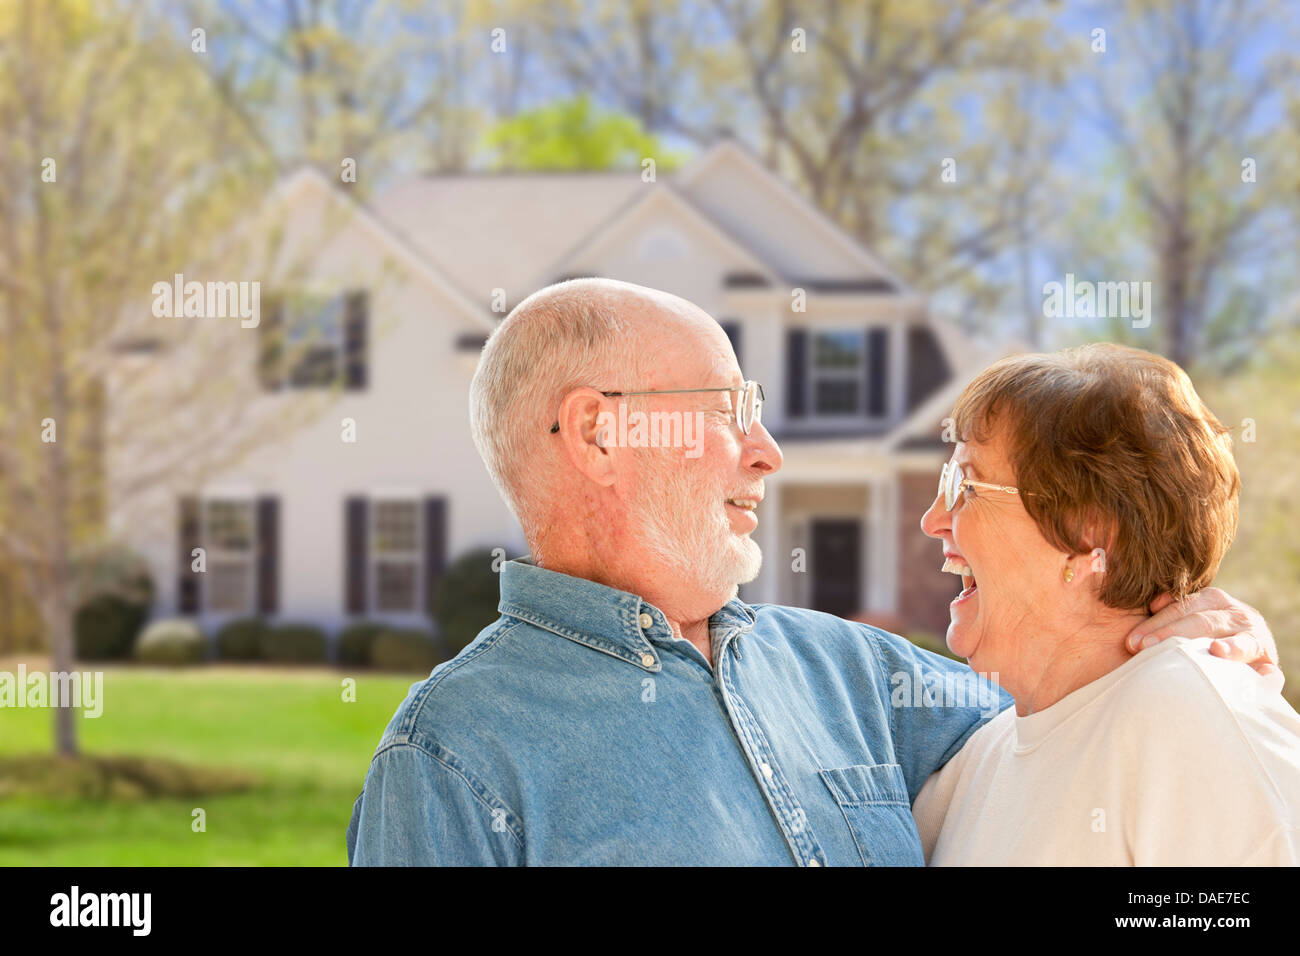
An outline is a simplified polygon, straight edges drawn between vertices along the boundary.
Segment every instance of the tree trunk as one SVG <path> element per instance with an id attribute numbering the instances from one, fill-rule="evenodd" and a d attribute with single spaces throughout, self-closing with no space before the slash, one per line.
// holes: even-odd
<path id="1" fill-rule="evenodd" d="M 44 623 L 51 653 L 50 670 L 56 673 L 70 673 L 73 667 L 73 636 L 71 603 L 66 585 L 57 582 L 50 589 L 50 596 L 43 606 Z M 54 698 L 52 686 L 51 701 L 54 720 L 55 752 L 61 756 L 73 757 L 79 755 L 74 724 L 74 708 Z"/>

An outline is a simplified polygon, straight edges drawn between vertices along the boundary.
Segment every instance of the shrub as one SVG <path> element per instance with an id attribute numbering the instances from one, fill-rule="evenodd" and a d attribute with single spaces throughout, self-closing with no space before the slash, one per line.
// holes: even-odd
<path id="1" fill-rule="evenodd" d="M 368 666 L 373 663 L 373 646 L 375 639 L 386 629 L 382 623 L 362 621 L 347 626 L 340 635 L 338 643 L 338 659 L 341 664 Z"/>
<path id="2" fill-rule="evenodd" d="M 231 621 L 222 626 L 217 633 L 215 638 L 217 656 L 221 659 L 246 661 L 259 659 L 261 655 L 263 636 L 266 630 L 266 625 L 262 620 L 254 618 L 246 618 Z"/>
<path id="3" fill-rule="evenodd" d="M 450 565 L 439 581 L 434 606 L 441 639 L 449 657 L 454 657 L 482 631 L 499 617 L 499 574 L 492 568 L 494 557 L 491 550 L 484 548 L 467 552 Z"/>
<path id="4" fill-rule="evenodd" d="M 154 590 L 148 564 L 143 557 L 126 547 L 110 545 L 77 562 L 74 570 L 77 593 L 88 599 L 100 595 L 113 595 L 127 602 L 148 607 L 152 601 Z"/>
<path id="5" fill-rule="evenodd" d="M 371 658 L 372 665 L 381 670 L 428 672 L 444 658 L 438 643 L 431 633 L 419 630 L 394 629 L 381 631 L 374 639 Z"/>
<path id="6" fill-rule="evenodd" d="M 92 598 L 77 609 L 74 620 L 75 655 L 80 661 L 129 659 L 136 638 L 148 614 L 148 606 L 131 602 L 112 594 L 101 594 Z"/>
<path id="7" fill-rule="evenodd" d="M 326 659 L 327 640 L 325 635 L 320 629 L 310 625 L 298 624 L 288 624 L 264 630 L 260 642 L 260 655 L 263 660 L 279 662 L 320 662 Z"/>
<path id="8" fill-rule="evenodd" d="M 194 621 L 183 619 L 162 619 L 149 624 L 140 636 L 135 646 L 135 657 L 142 661 L 154 663 L 180 664 L 197 662 L 205 658 L 206 646 L 204 636 Z"/>
<path id="9" fill-rule="evenodd" d="M 130 656 L 133 644 L 148 615 L 153 596 L 153 585 L 146 561 L 134 552 L 120 546 L 109 546 L 77 564 L 75 571 L 75 587 L 84 600 L 80 600 L 74 614 L 74 643 L 77 658 L 85 660 L 123 659 Z"/>

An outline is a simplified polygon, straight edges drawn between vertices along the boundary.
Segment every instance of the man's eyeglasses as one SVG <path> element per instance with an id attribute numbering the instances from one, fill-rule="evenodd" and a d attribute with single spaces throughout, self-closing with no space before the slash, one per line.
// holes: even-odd
<path id="1" fill-rule="evenodd" d="M 748 435 L 753 426 L 761 422 L 761 408 L 765 398 L 762 386 L 755 381 L 747 381 L 741 386 L 704 388 L 631 391 L 601 391 L 602 396 L 609 397 L 662 394 L 721 392 L 740 392 L 739 400 L 733 405 L 737 423 L 742 433 Z M 556 433 L 561 429 L 557 420 L 550 428 L 550 433 Z"/>
<path id="2" fill-rule="evenodd" d="M 977 481 L 965 478 L 961 466 L 954 461 L 948 461 L 943 467 L 939 483 L 939 493 L 943 498 L 946 511 L 951 512 L 956 504 L 959 493 L 966 488 L 976 487 L 1008 493 L 1019 494 L 1019 489 L 1009 486 Z"/>

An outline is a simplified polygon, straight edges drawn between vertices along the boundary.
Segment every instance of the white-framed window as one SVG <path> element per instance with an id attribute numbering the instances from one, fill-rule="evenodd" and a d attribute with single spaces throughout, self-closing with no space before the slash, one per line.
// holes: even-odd
<path id="1" fill-rule="evenodd" d="M 809 331 L 805 362 L 805 418 L 814 422 L 837 423 L 888 418 L 891 403 L 889 379 L 891 375 L 890 337 L 887 328 L 817 329 Z"/>
<path id="2" fill-rule="evenodd" d="M 810 408 L 813 415 L 819 417 L 858 417 L 864 414 L 865 336 L 863 330 L 828 330 L 812 332 L 808 372 Z"/>
<path id="3" fill-rule="evenodd" d="M 422 608 L 423 584 L 421 578 L 423 533 L 419 499 L 372 499 L 370 511 L 370 593 L 373 611 L 390 613 L 417 612 Z"/>
<path id="4" fill-rule="evenodd" d="M 256 527 L 254 501 L 250 498 L 212 498 L 203 500 L 201 510 L 202 531 L 201 537 L 206 549 L 206 592 L 204 598 L 204 610 L 214 613 L 247 614 L 253 611 L 255 598 L 256 548 Z"/>
<path id="5" fill-rule="evenodd" d="M 328 295 L 305 293 L 290 298 L 285 304 L 284 329 L 285 351 L 291 362 L 285 380 L 289 387 L 304 388 L 330 386 L 341 377 L 344 364 L 344 331 L 347 303 L 346 295 L 341 293 Z"/>

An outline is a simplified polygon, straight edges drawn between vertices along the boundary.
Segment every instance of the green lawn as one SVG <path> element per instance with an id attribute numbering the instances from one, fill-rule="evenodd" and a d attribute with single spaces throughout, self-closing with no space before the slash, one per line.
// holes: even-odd
<path id="1" fill-rule="evenodd" d="M 427 675 L 366 675 L 323 669 L 200 667 L 179 670 L 105 669 L 102 717 L 75 717 L 82 751 L 88 754 L 131 754 L 251 772 L 260 782 L 242 793 L 176 799 L 116 800 L 12 794 L 0 800 L 0 865 L 346 865 L 345 831 L 372 753 L 390 717 L 411 686 Z M 51 751 L 53 714 L 49 709 L 0 709 L 0 757 Z M 342 701 L 343 677 L 356 676 L 356 703 Z M 206 832 L 191 832 L 192 811 L 199 806 L 206 812 Z M 29 661 L 29 673 L 42 663 Z"/>

